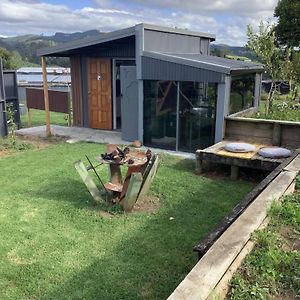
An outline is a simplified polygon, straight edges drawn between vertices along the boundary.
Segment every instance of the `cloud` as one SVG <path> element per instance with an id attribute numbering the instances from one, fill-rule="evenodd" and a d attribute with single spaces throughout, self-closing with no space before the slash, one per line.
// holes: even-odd
<path id="1" fill-rule="evenodd" d="M 247 14 L 255 13 L 263 11 L 273 11 L 278 1 L 279 0 L 254 0 L 250 1 L 232 0 L 213 0 L 209 1 L 205 0 L 188 0 L 184 1 L 180 0 L 150 0 L 152 1 L 144 0 L 129 0 L 125 3 L 133 3 L 138 4 L 144 7 L 170 8 L 179 10 L 184 11 L 203 13 L 228 13 L 233 14 L 236 12 L 240 13 Z M 95 0 L 95 2 L 101 5 L 104 0 Z M 106 6 L 109 0 L 106 0 Z M 112 6 L 113 2 L 110 2 Z"/>
<path id="2" fill-rule="evenodd" d="M 233 45 L 242 45 L 246 43 L 246 28 L 247 24 L 257 25 L 260 20 L 272 17 L 277 0 L 254 0 L 250 1 L 230 0 L 217 0 L 213 1 L 199 0 L 191 1 L 167 0 L 163 1 L 157 0 L 148 1 L 136 0 L 94 0 L 96 7 L 80 7 L 74 10 L 63 4 L 52 4 L 45 2 L 48 0 L 0 0 L 0 35 L 7 36 L 26 34 L 49 34 L 57 31 L 66 32 L 83 31 L 93 29 L 98 29 L 102 31 L 110 31 L 131 26 L 142 22 L 189 29 L 195 31 L 209 32 L 217 35 L 217 42 L 226 43 Z"/>

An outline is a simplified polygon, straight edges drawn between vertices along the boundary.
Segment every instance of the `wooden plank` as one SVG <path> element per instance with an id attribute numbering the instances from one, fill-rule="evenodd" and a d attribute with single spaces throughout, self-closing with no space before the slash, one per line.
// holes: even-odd
<path id="1" fill-rule="evenodd" d="M 154 154 L 153 157 L 153 164 L 141 188 L 138 197 L 138 199 L 140 199 L 147 194 L 150 188 L 156 174 L 159 163 L 159 159 L 158 155 Z"/>
<path id="2" fill-rule="evenodd" d="M 226 129 L 226 133 L 238 134 L 242 133 L 242 134 L 250 136 L 272 138 L 273 126 L 272 124 L 256 123 L 248 123 L 237 121 L 229 121 L 227 124 Z"/>
<path id="3" fill-rule="evenodd" d="M 272 138 L 270 137 L 259 137 L 250 135 L 246 135 L 241 132 L 242 133 L 234 134 L 230 133 L 226 133 L 226 139 L 229 139 L 235 141 L 240 141 L 252 143 L 256 143 L 270 145 L 272 144 Z"/>
<path id="4" fill-rule="evenodd" d="M 258 159 L 246 159 L 229 157 L 221 156 L 212 153 L 200 152 L 198 155 L 197 159 L 198 159 L 215 163 L 218 163 L 230 165 L 235 165 L 240 167 L 244 167 L 256 169 L 260 170 L 266 170 L 271 171 L 279 165 L 281 161 L 275 160 L 265 159 L 262 157 L 255 157 Z"/>
<path id="5" fill-rule="evenodd" d="M 213 289 L 221 279 L 223 275 L 248 241 L 252 232 L 257 229 L 266 217 L 267 212 L 273 200 L 279 199 L 294 179 L 297 174 L 296 172 L 282 171 L 255 200 L 222 235 L 190 272 L 171 295 L 168 299 L 173 300 L 178 299 L 183 300 L 187 299 L 191 300 L 196 299 L 198 300 L 207 299 Z"/>
<path id="6" fill-rule="evenodd" d="M 284 169 L 284 170 L 291 171 L 296 171 L 300 172 L 300 154 L 298 154 Z"/>
<path id="7" fill-rule="evenodd" d="M 130 212 L 132 209 L 137 200 L 138 196 L 142 183 L 143 177 L 142 179 L 142 174 L 138 172 L 139 173 L 132 173 L 131 176 L 128 188 L 125 196 L 121 202 L 120 203 L 123 208 L 125 212 Z"/>
<path id="8" fill-rule="evenodd" d="M 96 202 L 101 203 L 99 202 L 104 202 L 103 198 L 102 198 L 100 193 L 96 185 L 86 169 L 82 161 L 80 160 L 74 163 L 76 169 L 83 181 L 90 193 Z"/>
<path id="9" fill-rule="evenodd" d="M 46 58 L 43 56 L 41 56 L 41 60 L 43 76 L 43 85 L 44 95 L 45 109 L 46 127 L 46 135 L 48 138 L 51 134 L 50 119 L 49 101 L 48 86 L 47 76 L 46 63 Z"/>
<path id="10" fill-rule="evenodd" d="M 236 117 L 229 116 L 225 117 L 226 120 L 235 121 L 240 121 L 250 123 L 263 123 L 272 124 L 277 123 L 282 125 L 299 126 L 300 126 L 300 122 L 289 121 L 277 120 L 260 119 L 241 117 Z"/>
<path id="11" fill-rule="evenodd" d="M 281 128 L 280 124 L 274 123 L 273 127 L 272 138 L 272 145 L 279 146 L 281 145 Z"/>
<path id="12" fill-rule="evenodd" d="M 239 167 L 234 165 L 231 165 L 231 171 L 230 176 L 231 180 L 237 180 L 239 175 Z"/>
<path id="13" fill-rule="evenodd" d="M 198 252 L 199 258 L 201 258 L 218 237 L 222 236 L 221 235 L 246 208 L 270 183 L 273 180 L 278 176 L 283 169 L 291 163 L 298 154 L 294 153 L 291 157 L 287 159 L 275 169 L 263 180 L 249 193 L 245 197 L 243 200 L 234 207 L 230 214 L 227 215 L 222 222 L 218 225 L 214 231 L 213 231 L 204 239 L 197 245 L 194 247 L 194 251 Z"/>
<path id="14" fill-rule="evenodd" d="M 217 300 L 215 299 L 221 300 L 225 299 L 229 290 L 230 286 L 230 282 L 234 274 L 240 266 L 247 255 L 251 252 L 255 245 L 255 243 L 251 240 L 249 240 L 245 245 L 241 251 L 227 270 L 221 279 L 208 297 L 207 300 Z M 265 229 L 269 222 L 269 218 L 265 218 L 265 219 L 258 229 L 259 230 Z"/>
<path id="15" fill-rule="evenodd" d="M 75 55 L 70 57 L 71 71 L 71 77 L 72 85 L 71 83 L 72 95 L 72 101 L 73 121 L 73 125 L 78 126 L 83 126 L 82 104 L 82 90 L 81 69 L 81 62 L 80 57 L 79 55 Z"/>
<path id="16" fill-rule="evenodd" d="M 300 141 L 300 121 L 298 126 L 294 126 L 282 125 L 282 134 L 283 138 L 290 139 L 295 139 L 299 141 Z"/>

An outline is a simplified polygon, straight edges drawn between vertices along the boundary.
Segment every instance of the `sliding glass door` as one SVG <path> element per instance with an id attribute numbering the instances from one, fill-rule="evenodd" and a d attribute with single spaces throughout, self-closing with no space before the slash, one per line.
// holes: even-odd
<path id="1" fill-rule="evenodd" d="M 198 149 L 202 149 L 214 143 L 215 121 L 215 111 L 217 95 L 217 84 L 211 84 L 200 82 L 151 81 L 144 81 L 144 144 L 148 146 L 182 151 L 193 152 Z"/>
<path id="2" fill-rule="evenodd" d="M 173 81 L 144 81 L 144 144 L 149 146 L 168 149 L 172 150 L 176 150 L 176 127 L 177 95 L 177 84 Z"/>
<path id="3" fill-rule="evenodd" d="M 215 124 L 215 112 L 217 93 L 217 85 L 200 82 L 179 82 L 179 124 L 178 128 L 179 132 L 178 150 L 191 152 L 197 149 L 202 149 L 213 144 L 214 140 Z"/>

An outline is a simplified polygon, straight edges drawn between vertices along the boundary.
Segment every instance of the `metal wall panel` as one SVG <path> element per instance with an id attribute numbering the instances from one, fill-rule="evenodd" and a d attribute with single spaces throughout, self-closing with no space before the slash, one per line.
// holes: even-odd
<path id="1" fill-rule="evenodd" d="M 5 106 L 5 96 L 4 85 L 3 76 L 2 61 L 0 57 L 0 136 L 2 137 L 6 135 L 7 135 L 7 124 Z"/>
<path id="2" fill-rule="evenodd" d="M 208 82 L 219 83 L 224 82 L 225 76 L 221 73 L 216 72 L 184 65 L 146 57 L 142 57 L 142 80 L 162 80 L 185 81 Z"/>
<path id="3" fill-rule="evenodd" d="M 201 38 L 200 47 L 200 53 L 206 55 L 210 55 L 210 43 L 209 39 Z"/>
<path id="4" fill-rule="evenodd" d="M 136 78 L 136 66 L 121 66 L 120 69 L 121 94 L 122 96 L 121 105 L 122 139 L 128 141 L 133 141 L 138 139 L 138 126 L 139 112 L 138 89 L 138 81 Z"/>
<path id="5" fill-rule="evenodd" d="M 127 38 L 126 38 L 97 45 L 85 47 L 72 51 L 77 54 L 82 54 L 89 57 L 113 58 L 135 58 L 135 38 L 133 37 L 129 37 Z"/>
<path id="6" fill-rule="evenodd" d="M 200 53 L 200 37 L 194 36 L 183 35 L 174 33 L 163 32 L 150 30 L 145 29 L 144 34 L 144 51 L 157 51 L 171 53 Z"/>

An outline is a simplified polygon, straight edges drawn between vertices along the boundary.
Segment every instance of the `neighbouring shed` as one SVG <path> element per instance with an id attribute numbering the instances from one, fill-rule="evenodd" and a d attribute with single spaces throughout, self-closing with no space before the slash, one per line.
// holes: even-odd
<path id="1" fill-rule="evenodd" d="M 93 37 L 55 46 L 51 48 L 43 49 L 37 53 L 44 58 L 48 56 L 70 57 L 71 69 L 73 112 L 73 125 L 100 129 L 121 131 L 123 140 L 132 141 L 138 139 L 148 146 L 191 152 L 222 140 L 224 131 L 224 116 L 253 107 L 257 109 L 260 97 L 262 65 L 244 61 L 238 61 L 210 56 L 210 44 L 216 37 L 212 34 L 146 24 L 139 24 L 132 27 Z"/>
<path id="2" fill-rule="evenodd" d="M 6 111 L 5 92 L 4 88 L 3 71 L 2 60 L 0 57 L 0 137 L 6 136 L 7 134 L 7 128 Z"/>
<path id="3" fill-rule="evenodd" d="M 20 115 L 19 98 L 18 94 L 17 77 L 16 71 L 12 70 L 4 70 L 3 73 L 4 88 L 5 94 L 6 106 L 6 110 L 10 109 L 13 113 L 13 119 L 14 123 L 18 126 L 19 129 L 20 125 Z"/>

